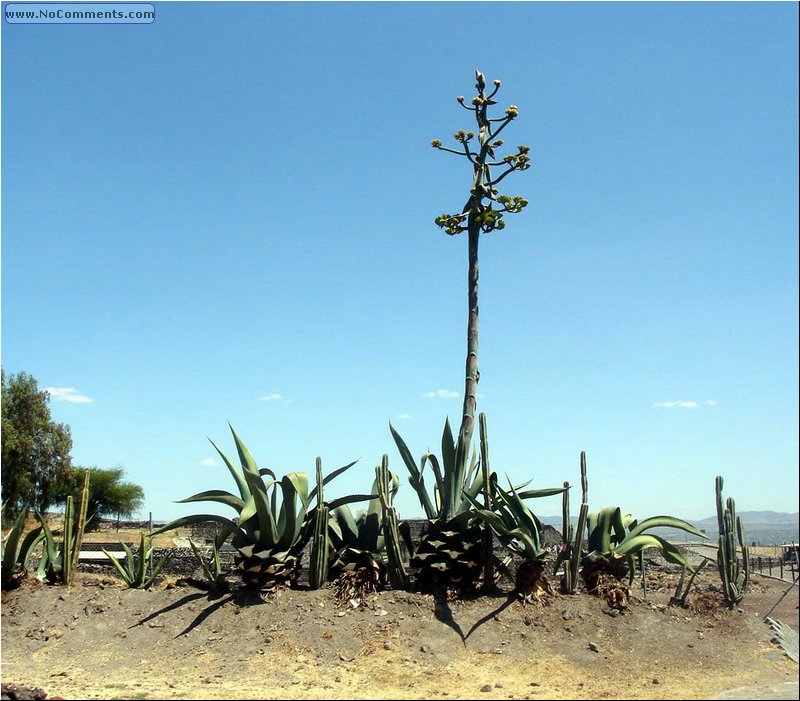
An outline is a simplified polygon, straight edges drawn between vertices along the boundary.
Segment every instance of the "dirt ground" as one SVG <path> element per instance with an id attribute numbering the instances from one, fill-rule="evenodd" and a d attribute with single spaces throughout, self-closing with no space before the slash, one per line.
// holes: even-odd
<path id="1" fill-rule="evenodd" d="M 788 583 L 756 577 L 740 611 L 729 611 L 717 605 L 716 573 L 702 572 L 688 609 L 666 606 L 676 581 L 675 575 L 651 570 L 646 599 L 637 585 L 631 609 L 616 616 L 604 603 L 582 591 L 573 596 L 555 596 L 548 605 L 523 605 L 507 594 L 450 602 L 417 593 L 384 591 L 354 606 L 338 606 L 330 587 L 319 591 L 287 590 L 268 600 L 240 590 L 214 597 L 192 586 L 177 586 L 174 579 L 151 591 L 127 590 L 117 578 L 84 574 L 70 589 L 29 582 L 2 598 L 2 681 L 42 689 L 52 697 L 98 699 L 352 699 L 498 698 L 545 699 L 699 699 L 716 697 L 731 689 L 798 681 L 798 667 L 771 641 L 772 631 L 760 619 L 788 587 Z M 798 587 L 794 587 L 772 616 L 798 629 Z M 757 697 L 744 690 L 738 698 Z"/>

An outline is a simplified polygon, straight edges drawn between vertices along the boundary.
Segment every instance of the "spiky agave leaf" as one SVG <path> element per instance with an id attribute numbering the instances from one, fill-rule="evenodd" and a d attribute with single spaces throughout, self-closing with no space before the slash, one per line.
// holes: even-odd
<path id="1" fill-rule="evenodd" d="M 2 586 L 12 588 L 17 586 L 27 573 L 29 559 L 37 546 L 45 537 L 42 526 L 40 526 L 32 530 L 22 537 L 29 506 L 26 504 L 19 513 L 2 543 Z"/>

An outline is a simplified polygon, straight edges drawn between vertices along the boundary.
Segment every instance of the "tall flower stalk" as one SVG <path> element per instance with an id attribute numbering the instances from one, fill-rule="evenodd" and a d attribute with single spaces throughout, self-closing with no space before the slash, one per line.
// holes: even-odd
<path id="1" fill-rule="evenodd" d="M 492 91 L 488 93 L 484 75 L 476 70 L 476 96 L 467 105 L 463 96 L 457 98 L 458 103 L 473 114 L 477 127 L 477 135 L 471 131 L 459 131 L 453 134 L 461 149 L 446 148 L 438 139 L 431 142 L 434 148 L 466 158 L 472 166 L 473 174 L 469 196 L 460 214 L 441 214 L 435 221 L 448 235 L 468 233 L 468 306 L 467 349 L 463 409 L 457 444 L 457 465 L 465 465 L 468 456 L 475 423 L 477 387 L 479 381 L 478 348 L 479 310 L 478 303 L 478 247 L 480 235 L 505 228 L 504 214 L 521 212 L 528 203 L 523 197 L 501 195 L 496 186 L 514 171 L 530 168 L 529 146 L 520 145 L 514 153 L 499 158 L 494 151 L 505 144 L 498 136 L 520 113 L 516 105 L 509 106 L 502 117 L 493 118 L 489 116 L 489 108 L 498 102 L 494 99 L 500 88 L 502 82 L 494 79 Z"/>

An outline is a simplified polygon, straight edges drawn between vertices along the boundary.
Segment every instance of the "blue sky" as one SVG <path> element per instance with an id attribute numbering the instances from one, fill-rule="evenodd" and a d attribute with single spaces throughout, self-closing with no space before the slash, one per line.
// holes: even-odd
<path id="1" fill-rule="evenodd" d="M 156 3 L 157 19 L 150 25 L 78 26 L 2 25 L 2 363 L 6 372 L 28 371 L 53 392 L 52 414 L 71 426 L 75 464 L 124 467 L 129 478 L 145 487 L 147 512 L 162 520 L 194 511 L 173 501 L 204 489 L 234 487 L 205 437 L 234 453 L 226 422 L 232 422 L 260 463 L 280 471 L 312 470 L 318 454 L 327 470 L 361 458 L 330 494 L 367 490 L 384 451 L 405 483 L 405 473 L 387 427 L 391 420 L 416 455 L 438 447 L 444 418 L 459 424 L 466 343 L 466 238 L 445 236 L 432 222 L 438 214 L 461 208 L 471 177 L 462 159 L 430 149 L 430 141 L 473 126 L 454 98 L 472 94 L 475 68 L 503 81 L 498 108 L 518 104 L 521 116 L 504 132 L 508 145 L 529 144 L 534 167 L 505 179 L 505 192 L 527 197 L 529 207 L 481 242 L 480 410 L 487 412 L 493 470 L 541 487 L 579 482 L 579 452 L 588 451 L 590 507 L 618 504 L 641 517 L 664 513 L 699 519 L 714 513 L 714 476 L 721 473 L 740 510 L 798 511 L 798 8 L 795 3 L 623 4 L 449 3 Z M 406 483 L 397 497 L 402 516 L 420 515 L 417 498 Z M 561 512 L 558 499 L 533 505 L 542 516 Z"/>

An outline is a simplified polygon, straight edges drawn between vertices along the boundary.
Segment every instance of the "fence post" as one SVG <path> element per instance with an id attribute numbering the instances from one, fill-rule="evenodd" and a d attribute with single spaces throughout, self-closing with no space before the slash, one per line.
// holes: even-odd
<path id="1" fill-rule="evenodd" d="M 153 547 L 152 539 L 153 525 L 152 512 L 149 512 L 148 533 L 148 538 L 151 548 L 150 554 L 148 560 L 148 576 L 151 576 L 153 571 Z"/>
<path id="2" fill-rule="evenodd" d="M 772 559 L 770 555 L 768 558 L 768 570 L 770 577 L 772 574 Z"/>

